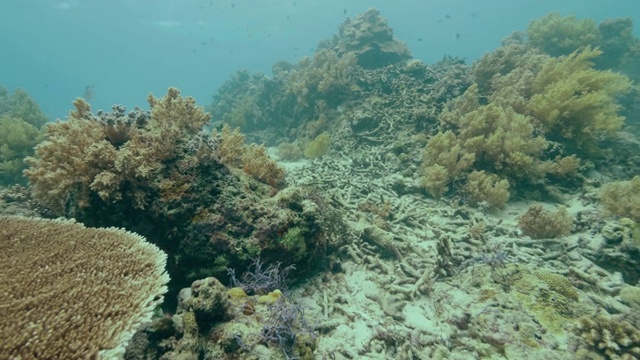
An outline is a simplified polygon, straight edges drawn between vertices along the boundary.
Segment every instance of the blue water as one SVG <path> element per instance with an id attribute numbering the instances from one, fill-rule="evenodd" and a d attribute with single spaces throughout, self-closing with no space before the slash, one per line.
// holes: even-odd
<path id="1" fill-rule="evenodd" d="M 94 86 L 94 98 L 90 101 L 95 109 L 109 109 L 113 103 L 145 106 L 148 92 L 161 96 L 169 86 L 176 86 L 202 104 L 207 104 L 220 85 L 239 69 L 269 73 L 272 65 L 279 60 L 295 62 L 302 56 L 311 55 L 318 41 L 332 37 L 345 17 L 357 15 L 370 7 L 378 8 L 394 30 L 397 38 L 407 42 L 415 57 L 431 64 L 447 54 L 472 61 L 499 46 L 501 39 L 516 30 L 524 30 L 530 21 L 551 11 L 558 11 L 563 15 L 575 14 L 579 18 L 590 17 L 598 22 L 611 17 L 632 16 L 635 21 L 635 35 L 639 36 L 640 0 L 377 0 L 373 1 L 349 0 L 89 0 L 1 0 L 0 5 L 0 83 L 12 90 L 17 87 L 27 90 L 51 119 L 66 117 L 74 98 L 83 95 L 86 85 Z"/>

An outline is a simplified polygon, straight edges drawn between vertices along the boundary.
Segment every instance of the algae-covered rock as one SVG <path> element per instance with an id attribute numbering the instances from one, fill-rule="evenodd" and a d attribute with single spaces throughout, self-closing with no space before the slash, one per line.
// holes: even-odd
<path id="1" fill-rule="evenodd" d="M 334 40 L 334 47 L 340 56 L 351 52 L 356 55 L 358 64 L 365 68 L 380 68 L 392 64 L 408 60 L 412 57 L 406 44 L 394 38 L 392 29 L 376 9 L 369 9 L 364 13 L 357 16 L 353 19 L 348 19 L 341 25 L 339 34 Z"/>

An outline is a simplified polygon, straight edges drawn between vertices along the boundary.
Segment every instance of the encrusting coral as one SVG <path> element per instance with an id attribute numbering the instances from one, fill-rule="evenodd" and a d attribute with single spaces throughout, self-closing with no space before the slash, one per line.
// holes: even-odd
<path id="1" fill-rule="evenodd" d="M 162 301 L 169 278 L 165 271 L 166 254 L 137 234 L 114 228 L 100 229 L 86 228 L 81 224 L 66 220 L 51 220 L 0 216 L 0 275 L 2 279 L 0 305 L 5 314 L 0 321 L 0 359 L 68 359 L 91 358 L 115 359 L 121 357 L 129 340 L 140 325 L 150 320 L 154 310 Z"/>

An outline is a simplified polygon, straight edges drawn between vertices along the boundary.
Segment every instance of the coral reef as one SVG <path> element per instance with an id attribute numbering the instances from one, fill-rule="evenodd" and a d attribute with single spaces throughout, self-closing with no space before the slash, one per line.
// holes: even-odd
<path id="1" fill-rule="evenodd" d="M 603 356 L 607 359 L 635 359 L 640 357 L 640 329 L 635 325 L 638 324 L 637 315 L 631 315 L 630 318 L 623 316 L 608 316 L 600 314 L 593 317 L 582 317 L 579 324 L 574 331 L 581 337 L 587 350 L 581 349 L 582 356 L 592 353 Z"/>
<path id="2" fill-rule="evenodd" d="M 120 229 L 92 229 L 71 221 L 1 216 L 0 221 L 0 272 L 3 277 L 1 306 L 10 316 L 0 324 L 3 343 L 0 347 L 0 358 L 119 358 L 124 352 L 126 345 L 141 324 L 151 319 L 154 310 L 162 301 L 169 278 L 165 271 L 166 254 L 140 236 Z"/>
<path id="3" fill-rule="evenodd" d="M 172 276 L 171 294 L 194 280 L 212 275 L 222 275 L 229 266 L 244 268 L 255 255 L 271 260 L 287 256 L 300 265 L 298 275 L 302 275 L 316 264 L 328 249 L 327 236 L 331 233 L 320 227 L 326 216 L 303 190 L 290 190 L 284 194 L 298 193 L 295 199 L 276 195 L 284 185 L 284 171 L 268 157 L 263 146 L 244 144 L 244 135 L 225 126 L 209 135 L 201 129 L 209 117 L 191 98 L 182 98 L 176 89 L 171 89 L 161 100 L 150 96 L 151 112 L 135 110 L 127 115 L 119 106 L 110 113 L 91 114 L 88 103 L 77 100 L 68 120 L 50 125 L 48 138 L 37 147 L 36 155 L 28 160 L 30 167 L 25 172 L 30 181 L 34 199 L 43 202 L 58 216 L 71 216 L 92 226 L 119 226 L 142 234 L 169 254 L 168 270 Z M 279 240 L 288 230 L 297 227 L 304 229 L 304 238 L 293 247 Z"/>
<path id="4" fill-rule="evenodd" d="M 7 116 L 13 118 L 21 119 L 36 128 L 40 128 L 47 123 L 48 119 L 42 112 L 36 102 L 31 98 L 27 92 L 21 89 L 15 89 L 13 93 L 10 93 L 4 86 L 0 86 L 0 116 Z"/>
<path id="5" fill-rule="evenodd" d="M 558 13 L 554 12 L 532 21 L 527 29 L 526 34 L 531 45 L 540 49 L 553 56 L 567 55 L 577 50 L 581 50 L 587 47 L 595 47 L 599 42 L 600 38 L 600 34 L 595 22 L 591 19 L 586 19 L 578 20 L 572 15 L 564 17 Z"/>
<path id="6" fill-rule="evenodd" d="M 600 195 L 600 201 L 606 210 L 611 214 L 621 217 L 626 217 L 632 219 L 637 222 L 640 222 L 640 176 L 634 176 L 633 179 L 626 181 L 616 181 L 605 185 L 602 189 Z"/>
<path id="7" fill-rule="evenodd" d="M 569 234 L 573 227 L 573 218 L 570 216 L 565 207 L 561 207 L 555 212 L 546 210 L 540 205 L 531 205 L 528 209 L 518 220 L 518 227 L 522 230 L 523 234 L 534 239 L 540 239 L 561 237 Z"/>
<path id="8" fill-rule="evenodd" d="M 509 181 L 512 187 L 548 187 L 550 180 L 556 182 L 575 177 L 579 164 L 578 156 L 592 156 L 601 154 L 600 145 L 604 139 L 609 139 L 621 129 L 624 117 L 619 114 L 620 107 L 615 100 L 630 88 L 630 81 L 626 76 L 610 71 L 599 71 L 593 68 L 591 60 L 602 53 L 598 50 L 587 47 L 566 57 L 556 58 L 542 55 L 519 44 L 509 44 L 480 60 L 474 67 L 474 78 L 480 82 L 469 87 L 463 96 L 455 100 L 440 115 L 440 131 L 428 141 L 423 156 L 423 184 L 432 195 L 440 196 L 449 190 L 449 185 L 458 183 L 470 171 L 487 171 Z"/>
<path id="9" fill-rule="evenodd" d="M 640 40 L 633 36 L 633 19 L 629 17 L 604 19 L 598 26 L 592 19 L 577 19 L 572 15 L 564 17 L 557 13 L 551 13 L 543 17 L 532 21 L 527 30 L 527 46 L 536 49 L 556 57 L 570 54 L 576 51 L 583 50 L 588 47 L 598 48 L 604 53 L 594 61 L 598 69 L 619 71 L 636 80 L 640 77 L 637 66 L 640 62 Z"/>
<path id="10" fill-rule="evenodd" d="M 321 44 L 314 56 L 293 64 L 281 61 L 273 66 L 273 76 L 238 71 L 217 93 L 211 106 L 214 123 L 182 132 L 169 157 L 159 159 L 150 176 L 122 183 L 121 197 L 104 199 L 89 187 L 86 207 L 77 206 L 77 190 L 65 199 L 57 214 L 77 217 L 92 226 L 116 225 L 137 231 L 167 251 L 171 278 L 168 312 L 142 328 L 131 341 L 126 358 L 268 359 L 317 358 L 428 359 L 515 358 L 539 359 L 628 357 L 630 335 L 620 343 L 599 341 L 614 332 L 607 326 L 587 326 L 572 334 L 584 315 L 597 322 L 600 315 L 635 326 L 636 318 L 626 314 L 637 302 L 635 291 L 640 275 L 640 227 L 627 211 L 619 220 L 603 217 L 597 195 L 605 180 L 627 179 L 636 174 L 637 140 L 629 127 L 618 128 L 623 115 L 633 120 L 633 95 L 620 84 L 629 81 L 606 70 L 606 66 L 624 66 L 622 62 L 605 65 L 607 56 L 568 38 L 579 50 L 554 58 L 516 33 L 499 48 L 471 66 L 449 56 L 431 65 L 412 59 L 369 61 L 378 40 L 368 34 L 376 32 L 395 42 L 385 21 L 374 11 L 344 22 L 342 32 Z M 99 125 L 97 141 L 106 141 L 117 151 L 125 148 L 154 121 L 152 113 L 115 107 L 111 112 L 85 116 Z M 324 133 L 332 149 L 322 157 L 287 165 L 286 188 L 282 169 L 266 156 L 271 145 L 284 144 L 281 159 L 290 149 L 294 156 Z M 625 34 L 630 22 L 619 20 L 601 24 L 599 44 L 610 43 L 610 53 L 634 53 Z M 523 201 L 506 202 L 509 198 L 561 202 L 571 209 L 546 212 L 542 207 L 523 208 Z M 28 204 L 29 195 L 18 187 L 0 196 L 0 203 Z M 129 194 L 143 193 L 144 208 Z M 201 109 L 183 109 L 184 113 L 201 114 Z M 217 281 L 230 278 L 232 289 Z"/>
<path id="11" fill-rule="evenodd" d="M 179 300 L 175 316 L 156 321 L 137 334 L 128 348 L 124 359 L 134 359 L 142 354 L 152 354 L 161 359 L 172 359 L 178 357 L 186 357 L 226 359 L 246 358 L 255 359 L 264 358 L 313 359 L 316 346 L 316 333 L 314 327 L 309 323 L 303 306 L 295 303 L 291 297 L 277 288 L 281 285 L 284 290 L 286 277 L 293 268 L 280 268 L 280 264 L 266 266 L 257 258 L 253 263 L 250 270 L 242 275 L 240 280 L 236 278 L 234 270 L 229 269 L 232 283 L 250 290 L 250 296 L 240 287 L 226 289 L 216 278 L 210 277 L 193 282 L 191 286 L 180 291 Z"/>
<path id="12" fill-rule="evenodd" d="M 59 213 L 63 213 L 71 201 L 80 208 L 88 207 L 96 195 L 104 202 L 127 200 L 132 202 L 134 207 L 142 209 L 149 204 L 149 187 L 163 170 L 164 162 L 176 156 L 178 144 L 190 135 L 195 135 L 210 117 L 195 105 L 193 98 L 181 98 L 178 90 L 171 87 L 161 100 L 149 95 L 150 115 L 135 112 L 128 116 L 116 107 L 115 113 L 106 117 L 103 113 L 93 116 L 89 105 L 81 98 L 74 102 L 75 110 L 71 112 L 67 121 L 54 123 L 47 128 L 47 139 L 36 147 L 36 156 L 25 159 L 30 167 L 25 172 L 36 198 L 42 201 Z"/>
<path id="13" fill-rule="evenodd" d="M 355 87 L 354 79 L 352 75 L 355 69 L 356 63 L 356 57 L 352 54 L 347 54 L 340 58 L 337 53 L 328 49 L 322 49 L 315 53 L 313 58 L 303 58 L 299 63 L 297 68 L 291 72 L 287 80 L 287 92 L 295 95 L 299 106 L 305 108 L 314 106 L 316 101 L 321 99 L 331 105 L 337 105 L 349 97 L 350 93 Z"/>
<path id="14" fill-rule="evenodd" d="M 26 180 L 21 173 L 25 169 L 24 158 L 33 154 L 33 149 L 42 139 L 41 129 L 48 121 L 47 117 L 43 114 L 35 101 L 23 89 L 16 89 L 12 94 L 4 87 L 0 86 L 0 185 L 26 184 Z"/>
<path id="15" fill-rule="evenodd" d="M 368 17 L 373 14 L 376 25 L 370 28 L 385 34 L 391 33 L 384 20 L 374 10 L 358 20 L 346 20 L 343 27 L 350 35 L 355 32 L 362 38 L 354 39 L 338 32 L 333 39 L 321 43 L 313 57 L 301 59 L 297 65 L 281 61 L 273 65 L 273 77 L 240 71 L 224 84 L 214 97 L 210 109 L 214 119 L 241 127 L 253 142 L 275 145 L 284 142 L 306 144 L 324 131 L 328 131 L 332 137 L 339 131 L 341 139 L 356 133 L 361 142 L 371 142 L 387 134 L 392 134 L 399 128 L 421 132 L 435 123 L 436 114 L 448 98 L 462 94 L 469 84 L 468 70 L 461 60 L 446 57 L 439 63 L 429 66 L 418 60 L 411 60 L 408 53 L 390 62 L 389 58 L 378 58 L 385 62 L 381 66 L 367 67 L 358 63 L 359 49 L 366 52 L 379 46 L 375 36 L 366 35 L 369 28 L 366 24 Z M 354 23 L 361 24 L 361 29 L 353 28 Z M 395 39 L 389 44 L 400 44 Z M 355 144 L 340 144 L 350 146 Z"/>
<path id="16" fill-rule="evenodd" d="M 1 115 L 0 120 L 0 185 L 25 184 L 27 180 L 23 177 L 22 172 L 26 167 L 24 163 L 24 158 L 33 154 L 35 146 L 42 140 L 40 131 L 35 127 L 22 119 Z"/>
<path id="17" fill-rule="evenodd" d="M 338 35 L 333 38 L 330 42 L 321 43 L 319 48 L 331 48 L 341 57 L 347 54 L 354 54 L 360 67 L 371 69 L 384 67 L 388 65 L 408 60 L 412 57 L 406 44 L 393 38 L 393 31 L 388 25 L 385 19 L 381 17 L 379 11 L 372 8 L 363 13 L 358 15 L 352 19 L 348 19 L 342 24 Z"/>

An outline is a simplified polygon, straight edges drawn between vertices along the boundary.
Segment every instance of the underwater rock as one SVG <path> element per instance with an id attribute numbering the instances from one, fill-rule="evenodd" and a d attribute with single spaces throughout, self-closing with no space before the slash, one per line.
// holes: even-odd
<path id="1" fill-rule="evenodd" d="M 388 65 L 405 61 L 411 59 L 412 56 L 406 44 L 394 38 L 392 29 L 376 9 L 369 9 L 364 13 L 357 16 L 352 20 L 348 19 L 341 25 L 339 33 L 332 41 L 334 48 L 339 55 L 342 56 L 348 53 L 355 53 L 358 65 L 370 69 L 384 67 Z"/>

